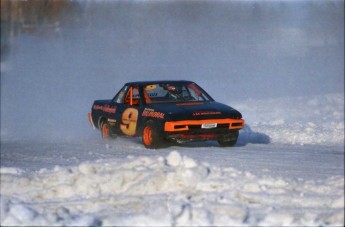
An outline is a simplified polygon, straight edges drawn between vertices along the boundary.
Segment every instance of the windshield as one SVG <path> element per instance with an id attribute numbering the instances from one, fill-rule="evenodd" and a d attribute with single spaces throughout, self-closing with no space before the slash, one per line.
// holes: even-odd
<path id="1" fill-rule="evenodd" d="M 159 83 L 147 85 L 144 88 L 144 94 L 146 103 L 161 103 L 174 102 L 178 103 L 183 102 L 196 102 L 200 101 L 201 102 L 210 101 L 213 99 L 197 85 L 194 83 L 190 83 L 177 82 L 173 83 Z"/>

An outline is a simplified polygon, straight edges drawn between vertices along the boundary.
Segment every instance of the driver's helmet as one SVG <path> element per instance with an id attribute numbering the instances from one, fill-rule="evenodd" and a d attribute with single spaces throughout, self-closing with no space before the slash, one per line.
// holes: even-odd
<path id="1" fill-rule="evenodd" d="M 180 94 L 182 91 L 182 89 L 176 86 L 172 85 L 168 85 L 167 87 L 167 91 L 168 89 L 169 93 L 176 94 Z"/>
<path id="2" fill-rule="evenodd" d="M 182 98 L 181 96 L 182 90 L 181 88 L 173 85 L 168 85 L 167 88 L 169 96 L 175 99 L 176 100 L 178 100 Z"/>

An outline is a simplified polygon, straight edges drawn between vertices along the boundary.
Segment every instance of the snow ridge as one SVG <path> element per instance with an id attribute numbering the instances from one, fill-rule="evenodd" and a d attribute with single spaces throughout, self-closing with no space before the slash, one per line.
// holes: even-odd
<path id="1" fill-rule="evenodd" d="M 343 193 L 344 183 L 343 177 L 333 177 L 320 181 L 289 180 L 269 177 L 261 177 L 229 167 L 223 168 L 205 163 L 201 163 L 174 150 L 165 157 L 160 156 L 150 157 L 136 157 L 130 156 L 125 160 L 100 160 L 92 162 L 85 162 L 73 167 L 56 167 L 52 170 L 43 169 L 33 174 L 27 174 L 22 170 L 6 169 L 1 167 L 1 225 L 71 225 L 75 226 L 140 225 L 166 225 L 183 226 L 228 225 L 342 225 L 344 221 L 344 197 Z"/>

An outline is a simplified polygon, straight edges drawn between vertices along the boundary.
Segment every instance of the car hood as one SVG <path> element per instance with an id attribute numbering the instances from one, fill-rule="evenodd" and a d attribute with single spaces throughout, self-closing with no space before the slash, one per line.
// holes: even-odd
<path id="1" fill-rule="evenodd" d="M 202 119 L 217 119 L 224 118 L 241 119 L 242 117 L 241 113 L 233 108 L 224 104 L 213 101 L 211 102 L 200 102 L 178 103 L 169 103 L 151 104 L 150 106 L 154 111 L 159 112 L 165 113 L 166 120 L 187 120 L 193 119 L 197 120 Z"/>

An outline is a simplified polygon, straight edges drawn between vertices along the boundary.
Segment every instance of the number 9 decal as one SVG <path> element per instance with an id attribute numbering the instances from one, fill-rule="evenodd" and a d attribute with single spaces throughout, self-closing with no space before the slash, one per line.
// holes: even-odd
<path id="1" fill-rule="evenodd" d="M 120 126 L 121 131 L 126 135 L 130 136 L 134 136 L 136 132 L 136 129 L 138 117 L 138 110 L 133 108 L 128 108 L 123 112 L 122 117 L 122 123 Z"/>

